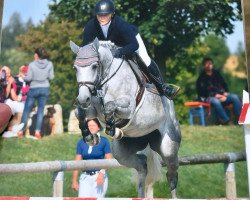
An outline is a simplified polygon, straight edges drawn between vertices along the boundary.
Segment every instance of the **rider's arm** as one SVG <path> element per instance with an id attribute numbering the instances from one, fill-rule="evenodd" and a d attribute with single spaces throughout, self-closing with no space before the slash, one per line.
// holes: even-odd
<path id="1" fill-rule="evenodd" d="M 120 37 L 126 45 L 121 48 L 120 47 L 120 51 L 121 55 L 129 56 L 133 54 L 139 47 L 138 40 L 137 42 L 136 36 L 138 33 L 136 29 L 131 25 L 125 21 L 121 18 L 120 17 L 116 17 L 115 20 L 116 25 L 114 26 L 117 28 L 119 28 L 119 33 Z"/>

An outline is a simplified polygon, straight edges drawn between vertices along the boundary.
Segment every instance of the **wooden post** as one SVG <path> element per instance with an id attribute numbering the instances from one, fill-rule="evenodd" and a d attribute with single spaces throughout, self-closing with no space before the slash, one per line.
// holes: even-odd
<path id="1" fill-rule="evenodd" d="M 2 34 L 2 24 L 3 14 L 4 0 L 0 0 L 0 55 L 1 53 L 1 48 Z"/>
<path id="2" fill-rule="evenodd" d="M 62 171 L 58 171 L 60 172 L 54 172 L 53 179 L 53 197 L 63 197 L 63 186 L 64 172 Z"/>
<path id="3" fill-rule="evenodd" d="M 226 199 L 236 199 L 237 195 L 236 189 L 235 172 L 235 164 L 233 163 L 225 163 L 225 175 L 226 191 Z"/>

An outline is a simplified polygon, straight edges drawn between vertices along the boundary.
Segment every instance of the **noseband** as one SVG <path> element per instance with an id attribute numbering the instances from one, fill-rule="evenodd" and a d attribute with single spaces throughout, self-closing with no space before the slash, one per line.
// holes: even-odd
<path id="1" fill-rule="evenodd" d="M 101 72 L 103 68 L 103 66 L 101 62 L 100 61 L 99 53 L 95 50 L 92 48 L 91 47 L 92 53 L 91 55 L 82 57 L 83 56 L 77 56 L 75 62 L 76 65 L 80 67 L 87 67 L 96 62 L 98 63 L 97 71 L 98 70 L 96 79 L 93 82 L 89 81 L 82 81 L 78 82 L 78 87 L 86 86 L 91 94 L 92 96 L 96 96 L 100 98 L 103 98 L 102 88 L 104 84 L 108 82 L 118 71 L 122 65 L 123 61 L 124 63 L 124 57 L 122 60 L 119 66 L 116 70 L 111 76 L 106 79 L 103 77 L 102 76 Z M 108 67 L 107 68 L 109 70 L 113 62 L 113 59 L 112 61 Z M 90 86 L 94 86 L 94 88 L 92 90 Z"/>

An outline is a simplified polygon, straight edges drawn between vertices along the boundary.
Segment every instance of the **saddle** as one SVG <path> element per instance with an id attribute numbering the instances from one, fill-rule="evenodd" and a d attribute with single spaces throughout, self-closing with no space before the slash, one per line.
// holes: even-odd
<path id="1" fill-rule="evenodd" d="M 148 89 L 146 90 L 157 95 L 159 95 L 159 93 L 157 89 L 154 84 L 150 82 L 150 76 L 147 67 L 138 54 L 136 54 L 130 59 L 126 59 L 126 60 L 130 66 L 136 77 L 138 83 L 140 87 L 145 87 L 142 89 L 146 89 L 144 88 Z"/>

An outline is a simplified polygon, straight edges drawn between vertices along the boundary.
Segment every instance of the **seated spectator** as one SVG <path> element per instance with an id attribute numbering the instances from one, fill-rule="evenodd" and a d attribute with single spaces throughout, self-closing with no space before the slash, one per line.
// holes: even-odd
<path id="1" fill-rule="evenodd" d="M 81 175 L 79 179 L 79 184 L 78 181 L 78 170 L 73 171 L 72 182 L 72 189 L 78 192 L 78 197 L 105 197 L 108 185 L 108 177 L 104 168 L 100 170 L 88 170 L 82 171 Z M 91 134 L 97 134 L 100 138 L 100 144 L 93 146 L 89 146 L 82 138 L 78 141 L 76 151 L 76 155 L 75 159 L 78 160 L 104 159 L 111 159 L 112 157 L 109 141 L 105 137 L 101 136 L 99 132 L 101 128 L 101 126 L 98 119 L 94 118 L 87 121 L 87 127 Z"/>
<path id="2" fill-rule="evenodd" d="M 29 83 L 27 83 L 24 79 L 25 76 L 27 75 L 28 67 L 27 65 L 23 65 L 19 68 L 19 72 L 17 77 L 16 75 L 14 78 L 17 86 L 16 94 L 18 95 L 18 101 L 23 102 L 21 103 L 25 103 L 26 97 L 27 99 L 27 94 L 29 90 Z"/>
<path id="3" fill-rule="evenodd" d="M 21 120 L 21 116 L 23 111 L 24 106 L 22 103 L 18 102 L 18 98 L 16 94 L 16 89 L 17 87 L 14 79 L 11 75 L 11 71 L 9 67 L 6 66 L 2 67 L 0 73 L 0 77 L 5 77 L 0 80 L 4 79 L 1 84 L 1 91 L 5 93 L 1 96 L 1 101 L 8 105 L 10 108 L 13 116 L 8 126 L 8 128 L 6 132 L 4 132 L 3 137 L 16 137 L 19 130 L 23 128 L 23 124 L 19 124 Z"/>
<path id="4" fill-rule="evenodd" d="M 210 58 L 204 58 L 202 62 L 203 68 L 197 80 L 196 84 L 196 88 L 199 98 L 203 101 L 210 103 L 211 105 L 214 109 L 216 113 L 216 115 L 221 121 L 222 119 L 222 124 L 230 124 L 230 118 L 227 113 L 224 107 L 223 106 L 231 104 L 233 105 L 234 112 L 237 118 L 239 118 L 241 112 L 242 106 L 242 104 L 239 98 L 236 94 L 230 93 L 229 92 L 228 87 L 224 79 L 218 71 L 213 68 L 214 64 L 213 65 L 213 60 Z"/>

